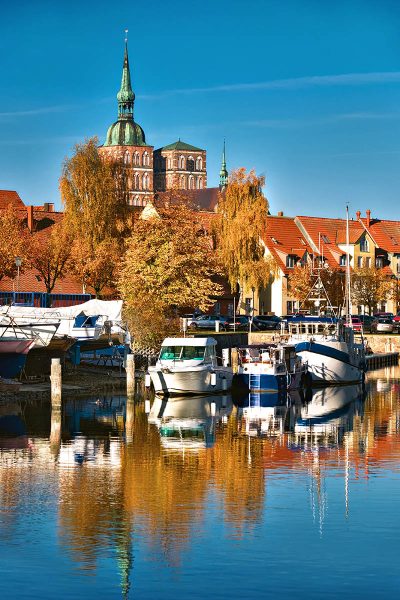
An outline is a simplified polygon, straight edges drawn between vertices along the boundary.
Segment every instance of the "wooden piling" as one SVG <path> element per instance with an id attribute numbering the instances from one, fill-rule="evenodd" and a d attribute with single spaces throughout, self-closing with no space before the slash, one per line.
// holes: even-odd
<path id="1" fill-rule="evenodd" d="M 134 396 L 135 392 L 135 369 L 134 354 L 128 354 L 126 358 L 126 370 L 127 392 L 127 396 Z"/>
<path id="2" fill-rule="evenodd" d="M 232 348 L 231 351 L 231 363 L 233 372 L 235 375 L 238 371 L 238 363 L 239 359 L 238 352 L 237 348 Z"/>
<path id="3" fill-rule="evenodd" d="M 60 409 L 62 400 L 62 374 L 61 363 L 60 358 L 52 358 L 51 363 L 51 400 L 52 408 L 56 408 Z"/>

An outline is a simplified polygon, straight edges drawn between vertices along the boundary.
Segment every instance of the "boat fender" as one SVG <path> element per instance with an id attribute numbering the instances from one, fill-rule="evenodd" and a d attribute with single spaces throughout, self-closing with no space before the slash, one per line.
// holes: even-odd
<path id="1" fill-rule="evenodd" d="M 145 387 L 150 387 L 151 383 L 151 380 L 150 373 L 146 372 L 145 379 Z"/>
<path id="2" fill-rule="evenodd" d="M 212 371 L 210 381 L 212 386 L 216 386 L 217 381 L 216 374 L 217 373 L 213 372 Z"/>

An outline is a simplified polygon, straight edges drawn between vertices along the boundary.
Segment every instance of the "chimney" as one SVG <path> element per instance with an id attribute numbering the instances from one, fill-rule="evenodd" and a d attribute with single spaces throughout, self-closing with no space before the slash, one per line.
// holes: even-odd
<path id="1" fill-rule="evenodd" d="M 358 210 L 356 213 L 356 216 L 357 220 L 360 220 L 361 216 L 361 211 Z"/>
<path id="2" fill-rule="evenodd" d="M 32 206 L 27 206 L 27 226 L 30 232 L 34 231 L 33 230 L 34 224 L 34 217 L 33 213 L 34 207 Z"/>
<path id="3" fill-rule="evenodd" d="M 371 212 L 368 208 L 368 210 L 366 210 L 366 224 L 369 229 L 370 226 L 371 216 Z"/>
<path id="4" fill-rule="evenodd" d="M 54 212 L 54 203 L 48 203 L 48 212 Z"/>
<path id="5" fill-rule="evenodd" d="M 283 211 L 279 211 L 277 214 L 278 217 L 283 217 L 284 214 Z"/>

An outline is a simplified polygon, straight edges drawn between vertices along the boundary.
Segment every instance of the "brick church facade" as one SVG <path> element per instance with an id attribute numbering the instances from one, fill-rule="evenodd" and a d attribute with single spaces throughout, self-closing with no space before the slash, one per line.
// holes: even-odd
<path id="1" fill-rule="evenodd" d="M 117 95 L 118 107 L 118 118 L 108 129 L 105 142 L 99 149 L 100 155 L 122 161 L 128 171 L 129 195 L 128 202 L 131 206 L 143 207 L 153 200 L 155 193 L 173 189 L 178 189 L 195 191 L 205 189 L 207 185 L 206 150 L 197 147 L 186 143 L 180 140 L 156 150 L 146 142 L 144 130 L 134 119 L 134 111 L 135 95 L 132 88 L 127 45 L 125 40 L 125 46 L 121 85 L 120 89 Z"/>

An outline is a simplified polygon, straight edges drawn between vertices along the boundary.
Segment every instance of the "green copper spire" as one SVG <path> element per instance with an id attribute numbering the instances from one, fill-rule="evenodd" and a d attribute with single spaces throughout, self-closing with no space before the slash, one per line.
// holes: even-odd
<path id="1" fill-rule="evenodd" d="M 227 186 L 228 182 L 228 173 L 226 165 L 225 150 L 225 138 L 224 141 L 221 167 L 220 174 L 220 190 L 224 189 Z"/>
<path id="2" fill-rule="evenodd" d="M 132 89 L 131 82 L 129 63 L 128 53 L 127 38 L 125 38 L 125 46 L 123 68 L 122 73 L 121 86 L 117 95 L 118 105 L 118 119 L 133 119 L 133 110 L 135 95 Z"/>

